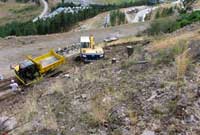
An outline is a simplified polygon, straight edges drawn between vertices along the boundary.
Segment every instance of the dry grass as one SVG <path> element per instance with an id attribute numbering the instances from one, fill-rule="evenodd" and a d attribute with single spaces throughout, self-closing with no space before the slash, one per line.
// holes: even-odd
<path id="1" fill-rule="evenodd" d="M 98 76 L 94 73 L 96 72 L 90 72 L 94 70 L 90 67 L 87 67 L 90 69 L 85 71 L 84 72 L 82 75 L 82 79 L 85 80 L 92 82 L 98 79 Z"/>
<path id="2" fill-rule="evenodd" d="M 191 5 L 196 9 L 200 8 L 200 0 L 196 0 L 197 1 L 193 3 L 195 4 Z"/>
<path id="3" fill-rule="evenodd" d="M 116 105 L 121 98 L 119 97 L 121 97 L 119 93 L 114 91 L 112 88 L 109 88 L 103 91 L 104 92 L 98 93 L 96 94 L 91 102 L 91 109 L 92 115 L 95 121 L 100 124 L 105 122 L 107 121 L 109 112 L 112 107 Z"/>
<path id="4" fill-rule="evenodd" d="M 190 49 L 187 49 L 184 53 L 180 55 L 176 58 L 177 70 L 177 79 L 180 80 L 178 79 L 183 79 L 184 76 L 186 72 L 187 68 L 189 64 L 190 58 L 188 53 Z"/>
<path id="5" fill-rule="evenodd" d="M 184 33 L 182 34 L 169 36 L 167 37 L 163 37 L 158 40 L 155 40 L 150 47 L 146 48 L 150 51 L 151 51 L 151 52 L 160 50 L 168 48 L 172 48 L 174 46 L 180 41 L 184 39 L 186 41 L 188 41 L 192 39 L 200 39 L 200 37 L 197 29 L 196 31 Z"/>
<path id="6" fill-rule="evenodd" d="M 62 81 L 57 79 L 56 79 L 54 83 L 50 83 L 52 84 L 48 87 L 47 91 L 42 95 L 54 94 L 55 93 L 59 93 L 63 95 L 65 95 L 64 89 L 63 85 L 64 85 Z"/>
<path id="7" fill-rule="evenodd" d="M 38 112 L 37 96 L 36 95 L 34 92 L 34 91 L 30 93 L 27 98 L 23 108 L 22 111 L 20 118 L 23 118 L 22 121 L 27 122 L 31 121 L 33 118 Z"/>
<path id="8" fill-rule="evenodd" d="M 101 43 L 97 45 L 102 46 L 112 46 L 116 45 L 129 43 L 133 42 L 137 42 L 142 41 L 146 38 L 144 37 L 140 37 L 132 36 L 128 36 L 130 37 L 125 37 L 118 39 L 118 40 L 107 43 Z"/>
<path id="9" fill-rule="evenodd" d="M 58 127 L 57 120 L 55 115 L 52 111 L 51 107 L 49 103 L 51 102 L 49 101 L 47 101 L 47 104 L 45 108 L 45 114 L 42 119 L 42 123 L 46 129 L 51 129 L 55 130 L 59 128 Z"/>
<path id="10" fill-rule="evenodd" d="M 12 21 L 22 21 L 22 22 L 30 20 L 37 16 L 42 11 L 42 7 L 40 7 L 34 4 L 30 3 L 22 4 L 24 3 L 7 2 L 9 3 L 0 3 L 0 25 L 3 25 Z"/>
<path id="11" fill-rule="evenodd" d="M 177 73 L 177 87 L 178 89 L 180 85 L 183 80 L 188 67 L 190 62 L 190 58 L 189 54 L 190 48 L 186 50 L 180 55 L 176 58 Z"/>
<path id="12" fill-rule="evenodd" d="M 92 115 L 95 121 L 100 124 L 103 123 L 107 121 L 108 112 L 111 107 L 110 106 L 109 102 L 108 101 L 105 105 L 102 101 L 103 99 L 103 95 L 99 93 L 99 94 L 95 96 L 91 103 L 91 109 Z"/>
<path id="13" fill-rule="evenodd" d="M 129 116 L 130 120 L 131 120 L 131 124 L 134 125 L 138 122 L 138 118 L 136 113 L 132 111 L 130 111 L 128 112 Z"/>

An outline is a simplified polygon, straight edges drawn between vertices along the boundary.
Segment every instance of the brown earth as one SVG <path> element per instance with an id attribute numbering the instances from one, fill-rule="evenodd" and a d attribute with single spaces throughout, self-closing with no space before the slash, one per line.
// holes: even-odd
<path id="1" fill-rule="evenodd" d="M 147 23 L 142 23 L 140 24 L 124 25 L 106 29 L 100 29 L 85 31 L 76 32 L 72 32 L 57 34 L 48 35 L 40 36 L 15 37 L 9 37 L 5 39 L 0 39 L 0 72 L 6 76 L 11 76 L 14 74 L 9 70 L 10 64 L 14 64 L 20 61 L 24 60 L 27 55 L 31 55 L 34 57 L 42 54 L 48 51 L 53 48 L 54 49 L 56 49 L 60 47 L 65 47 L 72 44 L 80 42 L 79 41 L 80 36 L 94 35 L 96 42 L 102 42 L 104 38 L 105 38 L 111 35 L 119 35 L 120 37 L 124 37 L 132 35 L 136 35 L 137 33 L 142 31 L 146 29 L 148 25 Z"/>
<path id="2" fill-rule="evenodd" d="M 136 135 L 148 132 L 160 135 L 165 134 L 191 134 L 197 135 L 200 130 L 199 97 L 198 93 L 199 89 L 199 74 L 200 70 L 199 66 L 199 51 L 199 38 L 195 36 L 188 38 L 188 43 L 191 48 L 191 54 L 198 54 L 193 56 L 185 72 L 184 77 L 180 85 L 177 80 L 178 66 L 176 60 L 178 56 L 172 56 L 170 52 L 170 48 L 182 40 L 184 41 L 186 33 L 190 33 L 200 28 L 198 24 L 186 27 L 172 34 L 163 36 L 163 43 L 170 41 L 171 46 L 159 48 L 157 46 L 161 45 L 161 41 L 157 42 L 158 39 L 153 39 L 149 44 L 144 37 L 144 41 L 128 44 L 115 46 L 105 47 L 106 56 L 104 60 L 96 61 L 86 65 L 73 61 L 73 57 L 69 59 L 69 63 L 63 66 L 62 69 L 65 73 L 53 78 L 44 81 L 27 90 L 24 94 L 0 102 L 2 116 L 14 116 L 17 120 L 19 127 L 12 132 L 14 134 L 22 134 L 26 135 L 39 134 L 54 134 L 59 133 L 65 135 L 75 135 L 79 134 L 84 135 L 92 134 L 127 135 Z M 126 52 L 126 45 L 132 45 L 134 49 L 134 54 L 128 58 Z M 173 35 L 183 36 L 184 39 L 175 40 L 172 44 Z M 118 63 L 111 64 L 112 58 L 116 58 Z M 156 50 L 149 50 L 154 44 L 156 42 Z"/>

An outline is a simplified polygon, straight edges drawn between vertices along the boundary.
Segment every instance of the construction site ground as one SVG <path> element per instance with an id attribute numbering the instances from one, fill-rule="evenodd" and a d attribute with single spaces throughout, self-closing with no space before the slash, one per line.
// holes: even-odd
<path id="1" fill-rule="evenodd" d="M 142 32 L 144 30 L 148 27 L 148 23 L 141 23 L 139 24 L 132 24 L 119 26 L 105 29 L 100 29 L 84 31 L 74 32 L 69 32 L 65 33 L 48 35 L 38 36 L 16 37 L 8 37 L 4 39 L 0 39 L 0 71 L 5 77 L 9 77 L 13 75 L 13 74 L 10 70 L 10 65 L 14 64 L 25 59 L 27 55 L 31 55 L 34 57 L 38 56 L 44 53 L 49 51 L 51 48 L 54 49 L 66 47 L 72 44 L 79 43 L 80 37 L 81 36 L 95 35 L 94 36 L 97 43 L 102 42 L 107 37 L 111 35 L 117 35 L 120 37 L 133 36 L 137 34 L 138 32 Z"/>
<path id="2" fill-rule="evenodd" d="M 69 57 L 69 62 L 61 68 L 64 73 L 56 77 L 47 79 L 37 84 L 32 87 L 26 88 L 24 93 L 9 98 L 0 102 L 1 110 L 1 115 L 15 118 L 17 127 L 10 133 L 15 135 L 22 134 L 26 135 L 39 134 L 52 134 L 75 135 L 79 134 L 84 135 L 92 134 L 99 135 L 122 135 L 134 135 L 151 133 L 152 134 L 185 134 L 198 135 L 200 125 L 200 101 L 198 95 L 199 78 L 198 73 L 200 72 L 199 63 L 199 57 L 193 57 L 192 62 L 186 72 L 183 84 L 177 90 L 177 67 L 175 59 L 168 63 L 158 63 L 161 56 L 158 53 L 160 49 L 167 49 L 183 40 L 187 40 L 189 45 L 198 47 L 200 42 L 199 36 L 200 28 L 198 23 L 193 25 L 188 26 L 169 35 L 164 35 L 159 38 L 143 38 L 143 40 L 138 41 L 127 44 L 119 44 L 116 46 L 109 46 L 105 47 L 105 59 L 86 64 L 75 62 L 73 57 Z M 64 43 L 63 47 L 69 43 L 73 43 L 78 41 L 78 34 L 67 36 L 69 33 L 39 37 L 13 38 L 4 41 L 5 44 L 14 42 L 19 43 L 18 48 L 19 53 L 15 52 L 15 58 L 6 57 L 12 61 L 18 60 L 23 57 L 22 53 L 29 50 L 31 54 L 35 55 L 47 50 L 52 46 Z M 126 45 L 133 46 L 134 52 L 132 56 L 128 58 L 126 51 Z M 105 35 L 101 35 L 101 30 L 93 32 L 99 43 Z M 16 47 L 12 43 L 10 46 L 4 47 L 1 49 Z M 38 49 L 27 49 L 31 46 L 32 48 L 34 44 Z M 116 63 L 112 64 L 111 60 L 116 57 Z M 38 43 L 42 44 L 43 49 L 39 49 Z M 199 53 L 192 49 L 192 54 Z M 175 96 L 179 91 L 180 97 Z M 21 41 L 25 42 L 24 46 Z M 125 26 L 130 28 L 130 25 Z"/>

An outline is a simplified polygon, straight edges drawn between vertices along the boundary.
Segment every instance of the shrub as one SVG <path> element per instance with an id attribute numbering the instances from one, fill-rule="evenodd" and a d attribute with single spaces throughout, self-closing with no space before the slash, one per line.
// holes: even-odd
<path id="1" fill-rule="evenodd" d="M 158 64 L 168 64 L 175 60 L 176 57 L 181 54 L 186 50 L 187 50 L 188 46 L 188 45 L 183 42 L 185 41 L 182 41 L 180 42 L 176 45 L 170 48 L 160 50 L 156 56 L 156 60 L 155 63 Z"/>
<path id="2" fill-rule="evenodd" d="M 163 33 L 168 33 L 172 32 L 177 29 L 177 24 L 175 19 L 171 18 L 165 18 L 157 20 L 156 20 L 152 22 L 150 28 L 147 30 L 149 35 L 157 35 Z"/>
<path id="3" fill-rule="evenodd" d="M 174 18 L 164 18 L 156 20 L 151 23 L 150 27 L 147 31 L 149 35 L 157 35 L 163 33 L 169 33 L 174 31 L 185 26 L 193 23 L 196 22 L 200 21 L 200 11 L 194 11 L 196 12 L 181 14 L 181 16 L 180 17 L 176 19 Z M 157 15 L 157 16 L 161 16 L 159 15 L 161 14 Z"/>

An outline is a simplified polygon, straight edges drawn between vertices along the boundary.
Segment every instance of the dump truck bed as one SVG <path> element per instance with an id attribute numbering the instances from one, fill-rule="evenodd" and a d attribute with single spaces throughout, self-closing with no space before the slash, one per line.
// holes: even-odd
<path id="1" fill-rule="evenodd" d="M 65 60 L 66 59 L 62 56 L 56 53 L 52 50 L 51 51 L 45 54 L 35 58 L 30 58 L 29 56 L 30 61 L 31 60 L 38 65 L 40 73 L 42 74 L 47 72 L 51 70 L 53 70 L 59 66 L 63 64 L 64 64 Z"/>
<path id="2" fill-rule="evenodd" d="M 60 60 L 54 56 L 49 56 L 51 57 L 48 57 L 44 59 L 43 59 L 40 61 L 39 62 L 42 66 L 43 68 L 47 67 L 47 66 L 57 62 Z"/>

